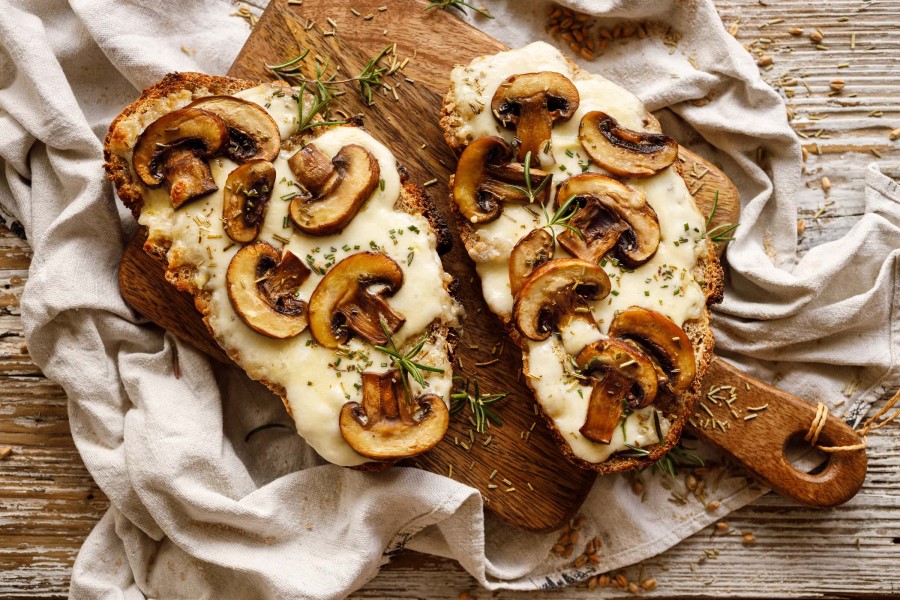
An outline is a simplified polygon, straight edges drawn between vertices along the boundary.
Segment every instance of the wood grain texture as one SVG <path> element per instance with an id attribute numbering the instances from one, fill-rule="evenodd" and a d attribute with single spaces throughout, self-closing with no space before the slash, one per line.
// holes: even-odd
<path id="1" fill-rule="evenodd" d="M 798 248 L 801 253 L 820 243 L 841 237 L 858 219 L 864 207 L 863 182 L 865 165 L 876 160 L 884 173 L 900 178 L 900 146 L 887 140 L 888 130 L 900 126 L 900 85 L 895 66 L 900 59 L 900 39 L 895 26 L 900 0 L 807 2 L 802 0 L 714 0 L 726 25 L 739 19 L 738 39 L 746 45 L 763 36 L 778 41 L 774 69 L 765 75 L 773 80 L 786 72 L 805 73 L 812 93 L 799 86 L 789 104 L 797 115 L 830 113 L 826 120 L 794 119 L 794 128 L 808 133 L 823 130 L 817 142 L 823 154 L 809 156 L 803 186 L 798 192 L 799 218 L 807 223 Z M 900 556 L 900 427 L 893 425 L 870 437 L 869 468 L 863 489 L 851 502 L 831 510 L 811 510 L 771 494 L 728 516 L 731 533 L 721 536 L 708 527 L 661 555 L 626 570 L 629 579 L 656 578 L 658 589 L 643 596 L 663 598 L 728 597 L 743 598 L 895 598 L 900 587 L 896 569 Z M 107 502 L 85 470 L 69 436 L 62 389 L 43 378 L 21 347 L 24 341 L 18 305 L 30 261 L 28 245 L 0 225 L 0 446 L 12 445 L 13 455 L 0 463 L 0 598 L 66 598 L 73 557 L 104 509 Z M 599 596 L 583 586 L 539 594 L 482 591 L 453 561 L 406 552 L 353 597 L 360 598 L 421 598 L 454 600 L 465 590 L 475 598 L 580 600 Z M 821 27 L 829 50 L 816 51 L 806 38 L 792 38 L 786 29 Z M 842 76 L 857 98 L 828 98 L 828 82 Z M 828 175 L 834 187 L 826 200 L 819 184 L 821 176 Z M 741 531 L 753 531 L 757 542 L 747 546 L 740 542 Z M 853 69 L 836 71 L 836 65 L 851 59 Z M 829 199 L 834 201 L 818 219 L 812 218 Z M 708 549 L 721 550 L 717 558 L 703 560 Z M 856 33 L 857 49 L 850 50 L 850 33 Z M 882 118 L 867 116 L 872 110 L 883 110 Z M 884 155 L 880 160 L 870 153 L 872 148 Z M 631 594 L 606 589 L 619 597 Z M 766 24 L 784 18 L 784 24 Z"/>
<path id="2" fill-rule="evenodd" d="M 428 188 L 439 209 L 451 223 L 447 177 L 455 167 L 455 157 L 445 144 L 436 122 L 453 60 L 467 53 L 477 56 L 504 47 L 445 12 L 421 15 L 415 1 L 396 2 L 379 22 L 363 20 L 347 32 L 338 25 L 339 36 L 326 35 L 324 28 L 308 25 L 312 22 L 325 22 L 337 10 L 353 7 L 362 13 L 377 12 L 378 4 L 344 0 L 340 2 L 306 2 L 301 17 L 296 6 L 281 0 L 271 3 L 228 74 L 254 80 L 272 78 L 264 65 L 280 63 L 308 48 L 344 73 L 359 73 L 370 58 L 384 48 L 383 28 L 404 30 L 404 39 L 414 40 L 429 32 L 443 42 L 440 54 L 423 44 L 417 58 L 388 82 L 403 93 L 379 97 L 367 108 L 355 92 L 339 97 L 339 109 L 364 116 L 366 130 L 387 143 L 415 181 L 421 184 L 440 172 L 437 184 Z M 521 374 L 521 357 L 482 298 L 475 269 L 460 242 L 443 259 L 445 269 L 461 282 L 460 293 L 467 315 L 454 374 L 463 377 L 476 376 L 484 393 L 507 391 L 511 396 L 493 407 L 505 425 L 491 428 L 487 436 L 474 436 L 467 409 L 455 417 L 439 446 L 410 461 L 416 466 L 451 477 L 480 490 L 489 509 L 511 524 L 533 530 L 555 530 L 576 512 L 596 476 L 568 464 L 534 409 L 535 401 Z M 134 239 L 123 257 L 119 280 L 123 297 L 137 311 L 220 361 L 223 355 L 200 320 L 189 299 L 164 282 L 161 265 L 135 251 L 143 242 Z M 714 166 L 686 150 L 679 155 L 684 173 L 705 173 L 697 200 L 704 213 L 710 213 L 714 196 L 719 192 L 716 218 L 729 222 L 738 220 L 739 197 L 732 183 Z M 402 115 L 432 115 L 409 122 L 403 120 Z M 434 156 L 421 156 L 421 145 L 431 148 Z"/>

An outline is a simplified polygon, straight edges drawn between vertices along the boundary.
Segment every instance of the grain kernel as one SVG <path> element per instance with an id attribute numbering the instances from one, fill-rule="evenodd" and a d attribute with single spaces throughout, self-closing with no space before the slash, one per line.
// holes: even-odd
<path id="1" fill-rule="evenodd" d="M 639 592 L 639 588 L 637 584 L 631 581 L 628 585 L 628 591 L 633 594 L 637 594 Z"/>
<path id="2" fill-rule="evenodd" d="M 564 558 L 570 558 L 572 555 L 574 551 L 574 546 L 570 544 L 565 547 L 564 553 L 563 551 L 562 556 Z"/>
<path id="3" fill-rule="evenodd" d="M 747 532 L 743 534 L 742 538 L 742 542 L 745 544 L 750 544 L 755 543 L 756 539 L 754 535 L 749 532 Z"/>
<path id="4" fill-rule="evenodd" d="M 763 67 L 772 65 L 775 61 L 771 55 L 762 55 L 757 62 L 757 66 Z"/>
<path id="5" fill-rule="evenodd" d="M 627 579 L 624 575 L 620 574 L 615 576 L 615 582 L 617 586 L 617 587 L 621 587 L 623 588 L 627 587 L 628 583 Z"/>
<path id="6" fill-rule="evenodd" d="M 725 531 L 729 530 L 729 526 L 727 522 L 725 521 L 720 521 L 716 523 L 716 529 L 719 531 Z"/>
<path id="7" fill-rule="evenodd" d="M 655 590 L 657 586 L 657 581 L 653 578 L 648 578 L 641 583 L 641 588 L 645 591 L 651 591 Z"/>
<path id="8" fill-rule="evenodd" d="M 799 36 L 803 34 L 803 29 L 797 27 L 793 27 L 788 30 L 789 34 L 795 36 Z"/>
<path id="9" fill-rule="evenodd" d="M 571 544 L 576 544 L 579 540 L 580 536 L 580 532 L 575 531 L 570 534 L 569 538 Z"/>
<path id="10" fill-rule="evenodd" d="M 2 448 L 0 448 L 0 460 L 8 458 L 12 453 L 12 449 L 10 446 L 6 446 Z"/>
<path id="11" fill-rule="evenodd" d="M 715 500 L 709 502 L 706 506 L 706 510 L 710 512 L 714 512 L 718 510 L 720 506 L 719 502 Z"/>
<path id="12" fill-rule="evenodd" d="M 582 567 L 586 563 L 587 559 L 584 555 L 579 555 L 581 556 L 577 557 L 574 563 L 575 567 L 578 568 Z"/>
<path id="13" fill-rule="evenodd" d="M 730 25 L 728 29 L 728 33 L 734 37 L 738 37 L 737 36 L 739 32 L 739 25 L 736 23 L 734 23 Z"/>
<path id="14" fill-rule="evenodd" d="M 600 560 L 600 558 L 597 554 L 593 554 L 593 553 L 588 555 L 588 560 L 593 564 L 599 564 Z"/>
<path id="15" fill-rule="evenodd" d="M 644 484 L 639 480 L 635 479 L 632 483 L 631 488 L 633 493 L 638 496 L 642 495 L 645 490 Z"/>
<path id="16" fill-rule="evenodd" d="M 561 544 L 555 544 L 552 549 L 553 553 L 557 554 L 561 554 L 565 551 L 565 546 Z"/>
<path id="17" fill-rule="evenodd" d="M 835 79 L 830 82 L 830 87 L 832 90 L 839 91 L 843 90 L 846 84 L 843 80 L 839 79 Z"/>
<path id="18" fill-rule="evenodd" d="M 598 584 L 602 587 L 606 587 L 607 586 L 611 583 L 611 579 L 609 575 L 605 574 L 599 576 L 598 580 Z"/>
<path id="19" fill-rule="evenodd" d="M 826 195 L 830 192 L 831 188 L 831 183 L 828 177 L 822 177 L 821 182 L 821 186 Z"/>
<path id="20" fill-rule="evenodd" d="M 824 34 L 821 30 L 817 29 L 810 33 L 809 38 L 811 41 L 817 44 L 824 40 Z"/>
<path id="21" fill-rule="evenodd" d="M 892 130 L 889 134 L 889 139 L 892 141 L 896 141 L 894 140 L 900 139 L 900 128 L 899 128 Z"/>
<path id="22" fill-rule="evenodd" d="M 590 590 L 594 590 L 597 587 L 598 583 L 598 579 L 595 575 L 595 577 L 592 577 L 588 580 L 587 585 Z"/>

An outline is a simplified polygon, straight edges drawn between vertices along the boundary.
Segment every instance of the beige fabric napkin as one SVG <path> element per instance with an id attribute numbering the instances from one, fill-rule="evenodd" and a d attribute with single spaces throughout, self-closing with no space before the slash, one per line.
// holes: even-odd
<path id="1" fill-rule="evenodd" d="M 0 0 L 0 207 L 7 218 L 22 223 L 35 253 L 21 307 L 32 357 L 67 392 L 73 436 L 86 465 L 113 505 L 86 542 L 75 564 L 72 598 L 340 598 L 367 582 L 401 545 L 454 558 L 487 588 L 549 589 L 653 556 L 760 494 L 740 477 L 723 477 L 715 496 L 723 506 L 713 515 L 694 499 L 685 506 L 670 504 L 668 487 L 684 485 L 648 471 L 642 475 L 648 491 L 642 503 L 622 476 L 599 479 L 580 512 L 587 520 L 581 540 L 599 535 L 604 543 L 599 566 L 578 568 L 548 554 L 557 534 L 523 534 L 486 513 L 478 491 L 438 475 L 400 467 L 377 475 L 324 465 L 293 433 L 273 428 L 245 438 L 259 424 L 288 420 L 279 401 L 240 372 L 211 364 L 205 357 L 149 326 L 125 306 L 117 290 L 116 271 L 124 241 L 135 225 L 103 178 L 101 140 L 111 119 L 144 88 L 174 69 L 224 74 L 249 32 L 230 1 Z M 899 352 L 897 314 L 900 220 L 897 186 L 874 169 L 868 173 L 867 213 L 846 237 L 795 260 L 794 191 L 799 182 L 799 144 L 787 124 L 781 99 L 761 82 L 752 60 L 724 30 L 711 3 L 667 0 L 569 1 L 570 6 L 597 15 L 666 21 L 684 35 L 674 54 L 657 39 L 636 40 L 586 66 L 636 91 L 681 139 L 720 161 L 743 193 L 742 225 L 729 252 L 732 285 L 715 321 L 721 349 L 761 376 L 769 374 L 776 359 L 784 388 L 830 402 L 851 373 L 864 382 L 849 417 L 860 417 L 879 391 L 897 385 L 890 358 Z M 543 2 L 486 0 L 497 19 L 472 21 L 511 46 L 543 38 Z M 762 240 L 768 231 L 784 263 L 775 266 L 766 256 Z M 765 172 L 753 160 L 759 146 L 765 147 L 772 167 Z M 691 101 L 709 97 L 710 103 L 696 107 Z M 172 376 L 176 358 L 182 377 Z"/>

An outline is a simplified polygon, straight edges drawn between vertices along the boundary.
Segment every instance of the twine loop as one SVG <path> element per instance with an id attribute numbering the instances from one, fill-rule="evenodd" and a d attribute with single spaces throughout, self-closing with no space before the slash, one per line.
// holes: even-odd
<path id="1" fill-rule="evenodd" d="M 854 431 L 863 439 L 860 443 L 846 446 L 823 446 L 817 445 L 819 437 L 827 421 L 829 409 L 824 403 L 819 402 L 816 409 L 816 413 L 804 438 L 812 446 L 823 452 L 830 453 L 855 451 L 865 449 L 867 445 L 867 434 L 880 428 L 895 420 L 900 414 L 900 407 L 889 416 L 879 421 L 877 420 L 883 416 L 900 401 L 900 389 L 896 394 L 874 415 L 865 422 L 862 427 Z"/>

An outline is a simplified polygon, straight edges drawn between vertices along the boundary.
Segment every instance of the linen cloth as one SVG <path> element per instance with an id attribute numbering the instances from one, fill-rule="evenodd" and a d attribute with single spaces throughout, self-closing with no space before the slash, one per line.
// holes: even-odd
<path id="1" fill-rule="evenodd" d="M 484 512 L 479 492 L 445 477 L 404 467 L 373 475 L 326 465 L 293 433 L 271 428 L 245 441 L 246 433 L 262 423 L 290 422 L 277 398 L 238 371 L 213 364 L 193 349 L 147 325 L 120 298 L 115 277 L 123 246 L 135 225 L 103 178 L 101 142 L 110 120 L 144 88 L 175 69 L 224 74 L 250 31 L 228 0 L 69 0 L 0 0 L 0 208 L 7 219 L 20 221 L 35 252 L 21 306 L 30 352 L 36 363 L 67 391 L 73 438 L 88 468 L 112 506 L 88 538 L 74 564 L 72 598 L 341 598 L 367 582 L 401 545 L 454 558 L 486 588 L 536 589 L 563 585 L 655 555 L 764 492 L 738 477 L 723 479 L 716 496 L 723 506 L 714 515 L 695 502 L 679 508 L 668 502 L 662 479 L 648 470 L 642 476 L 649 492 L 642 504 L 623 477 L 600 478 L 580 511 L 588 519 L 582 538 L 602 537 L 601 565 L 576 569 L 548 554 L 557 534 L 524 534 Z M 742 193 L 741 225 L 728 251 L 730 277 L 725 301 L 714 313 L 718 350 L 763 379 L 782 373 L 781 388 L 831 404 L 853 376 L 862 383 L 846 417 L 857 424 L 875 398 L 898 385 L 897 358 L 900 353 L 900 189 L 873 165 L 866 174 L 866 213 L 842 240 L 819 246 L 797 261 L 794 194 L 800 182 L 800 150 L 778 95 L 762 82 L 751 57 L 725 31 L 710 1 L 640 0 L 568 1 L 563 3 L 601 18 L 664 21 L 684 35 L 675 53 L 655 39 L 634 40 L 585 65 L 636 92 L 682 142 L 706 141 L 701 150 L 722 164 Z M 543 30 L 544 1 L 485 1 L 497 19 L 467 18 L 511 47 L 547 37 Z M 754 162 L 759 147 L 769 159 L 765 170 Z M 766 255 L 766 239 L 777 251 L 778 265 Z M 172 377 L 176 359 L 182 376 Z"/>

